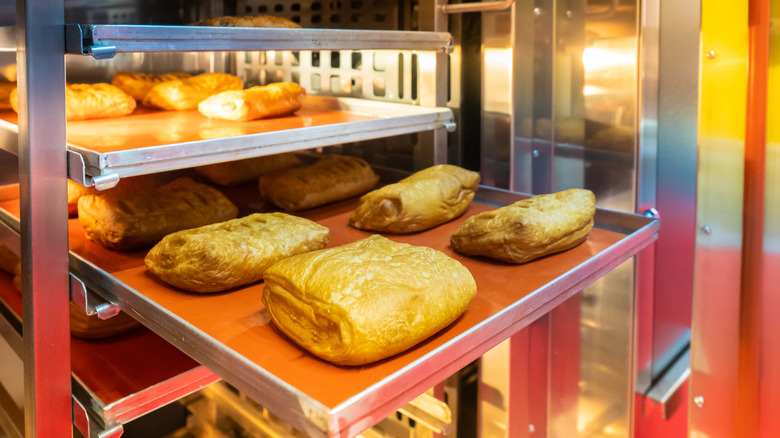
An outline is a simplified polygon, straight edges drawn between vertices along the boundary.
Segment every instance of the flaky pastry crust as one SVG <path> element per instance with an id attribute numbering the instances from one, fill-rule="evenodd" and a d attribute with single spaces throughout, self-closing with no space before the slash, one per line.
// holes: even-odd
<path id="1" fill-rule="evenodd" d="M 199 103 L 210 96 L 217 93 L 230 90 L 242 90 L 243 82 L 239 77 L 224 73 L 205 73 L 183 79 L 176 79 L 162 82 L 153 86 L 146 95 L 142 102 L 145 106 L 169 110 L 180 110 L 178 111 L 197 109 Z"/>
<path id="2" fill-rule="evenodd" d="M 199 103 L 198 108 L 200 113 L 210 118 L 234 121 L 247 121 L 291 114 L 301 108 L 306 95 L 306 90 L 295 82 L 280 82 L 266 85 L 253 87 L 243 90 L 224 91 L 213 95 Z"/>

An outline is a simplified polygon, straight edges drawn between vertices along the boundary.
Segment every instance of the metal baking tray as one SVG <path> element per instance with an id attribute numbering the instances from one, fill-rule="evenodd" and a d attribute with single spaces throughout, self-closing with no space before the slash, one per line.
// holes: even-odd
<path id="1" fill-rule="evenodd" d="M 418 395 L 446 378 L 634 255 L 657 238 L 658 220 L 642 216 L 598 209 L 595 220 L 596 226 L 584 243 L 568 251 L 540 259 L 524 265 L 510 265 L 461 256 L 449 248 L 449 237 L 464 220 L 475 213 L 511 203 L 524 196 L 494 189 L 481 188 L 472 204 L 461 218 L 427 231 L 410 235 L 387 235 L 393 240 L 436 248 L 462 262 L 474 275 L 479 289 L 468 310 L 454 323 L 426 341 L 397 356 L 364 367 L 339 367 L 320 360 L 298 347 L 273 327 L 261 301 L 262 283 L 224 293 L 212 294 L 185 293 L 167 286 L 148 273 L 143 262 L 145 252 L 115 252 L 87 240 L 77 219 L 70 221 L 71 270 L 93 289 L 274 413 L 310 436 L 352 436 L 370 427 Z M 331 246 L 347 243 L 371 235 L 347 225 L 349 215 L 356 204 L 352 199 L 300 213 L 331 229 Z M 241 208 L 242 213 L 249 213 L 258 202 L 255 184 L 226 192 Z M 0 204 L 0 208 L 14 208 L 9 204 Z"/>
<path id="2" fill-rule="evenodd" d="M 109 58 L 120 52 L 223 51 L 300 50 L 394 50 L 452 51 L 452 36 L 445 32 L 318 29 L 254 28 L 187 26 L 121 25 L 97 25 L 69 24 L 65 26 L 66 54 L 90 55 L 97 58 Z"/>
<path id="3" fill-rule="evenodd" d="M 67 122 L 67 148 L 70 153 L 68 177 L 85 185 L 92 185 L 91 179 L 110 176 L 125 177 L 238 159 L 418 132 L 441 128 L 454 129 L 453 114 L 449 108 L 432 108 L 351 98 L 339 98 L 319 96 L 307 96 L 302 109 L 290 116 L 244 122 L 234 122 L 208 119 L 196 111 L 155 111 L 140 107 L 132 114 L 126 117 Z M 13 111 L 0 111 L 0 137 L 6 136 L 1 146 L 12 152 L 17 153 L 18 117 Z"/>
<path id="4" fill-rule="evenodd" d="M 88 412 L 93 421 L 92 430 L 107 430 L 114 429 L 219 380 L 218 376 L 145 327 L 140 327 L 127 333 L 97 340 L 86 340 L 71 336 L 71 362 L 74 399 Z M 7 338 L 11 346 L 19 353 L 22 347 L 21 330 L 22 296 L 12 285 L 10 274 L 0 271 L 0 323 L 0 327 L 7 326 L 12 330 L 0 330 L 0 334 Z M 0 202 L 11 202 L 11 209 L 4 209 L 0 226 L 0 241 L 14 246 L 7 232 L 18 229 L 18 210 L 12 205 L 18 205 L 18 189 L 13 185 L 0 187 Z M 17 224 L 5 224 L 6 218 L 16 218 Z"/>

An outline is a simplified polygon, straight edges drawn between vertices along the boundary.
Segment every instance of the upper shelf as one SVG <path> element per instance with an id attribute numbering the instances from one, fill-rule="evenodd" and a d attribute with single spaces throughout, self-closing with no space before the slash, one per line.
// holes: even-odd
<path id="1" fill-rule="evenodd" d="M 97 177 L 123 177 L 152 173 L 250 157 L 419 132 L 441 128 L 454 129 L 453 114 L 449 108 L 432 108 L 351 98 L 337 98 L 311 95 L 306 97 L 303 108 L 293 115 L 245 122 L 236 122 L 208 119 L 196 111 L 154 111 L 139 106 L 133 114 L 126 117 L 67 122 L 67 135 L 69 158 L 69 178 L 89 187 Z M 13 111 L 0 112 L 0 146 L 17 154 L 18 118 Z"/>
<path id="2" fill-rule="evenodd" d="M 91 56 L 101 59 L 109 58 L 120 52 L 191 51 L 247 51 L 270 50 L 398 50 L 448 51 L 452 49 L 452 38 L 449 33 L 439 32 L 314 29 L 213 27 L 193 26 L 101 25 L 67 24 L 66 29 L 66 53 Z"/>
<path id="3" fill-rule="evenodd" d="M 435 248 L 458 260 L 469 269 L 476 281 L 478 290 L 467 311 L 454 323 L 426 341 L 403 353 L 371 365 L 360 367 L 339 367 L 316 358 L 286 339 L 271 323 L 261 301 L 262 283 L 219 294 L 190 294 L 167 286 L 149 275 L 144 264 L 145 252 L 115 252 L 87 240 L 77 219 L 70 221 L 71 271 L 97 292 L 140 320 L 151 329 L 274 413 L 311 436 L 353 436 L 370 427 L 424 391 L 445 379 L 625 261 L 656 239 L 659 225 L 657 220 L 642 216 L 598 209 L 594 228 L 584 243 L 570 250 L 523 265 L 511 265 L 462 256 L 449 247 L 449 237 L 466 218 L 478 212 L 516 201 L 522 196 L 494 189 L 481 188 L 472 204 L 462 217 L 427 231 L 408 235 L 386 235 L 396 241 Z M 372 233 L 348 227 L 348 218 L 357 201 L 353 199 L 299 213 L 331 229 L 330 247 L 365 238 Z M 246 210 L 248 198 L 257 200 L 253 183 L 250 196 L 248 186 L 224 192 Z M 13 213 L 19 201 L 0 203 L 0 207 Z"/>

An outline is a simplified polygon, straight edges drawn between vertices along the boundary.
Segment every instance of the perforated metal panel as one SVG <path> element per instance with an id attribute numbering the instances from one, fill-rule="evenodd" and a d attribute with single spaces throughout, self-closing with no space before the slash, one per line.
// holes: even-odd
<path id="1" fill-rule="evenodd" d="M 241 15 L 267 14 L 287 18 L 309 28 L 373 29 L 378 30 L 391 30 L 399 28 L 399 10 L 397 1 L 389 0 L 346 0 L 310 1 L 252 0 L 238 1 L 237 11 Z"/>

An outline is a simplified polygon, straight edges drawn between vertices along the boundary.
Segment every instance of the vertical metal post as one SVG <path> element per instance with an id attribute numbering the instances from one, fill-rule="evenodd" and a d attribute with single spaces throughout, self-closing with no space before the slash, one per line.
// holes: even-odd
<path id="1" fill-rule="evenodd" d="M 68 228 L 66 198 L 66 173 L 65 128 L 64 12 L 62 0 L 17 0 L 17 58 L 19 93 L 19 151 L 23 280 L 23 318 L 25 398 L 25 434 L 30 437 L 63 437 L 72 435 L 70 385 L 70 347 L 68 307 Z"/>
<path id="2" fill-rule="evenodd" d="M 421 61 L 422 82 L 423 88 L 420 89 L 420 105 L 430 107 L 445 107 L 447 103 L 448 86 L 447 79 L 448 60 L 449 54 L 442 51 L 433 54 L 435 63 L 431 77 L 424 77 L 426 67 Z M 440 0 L 420 2 L 419 19 L 419 27 L 421 31 L 427 31 L 446 32 L 448 28 L 448 19 L 442 8 L 446 1 Z M 430 133 L 420 133 L 420 144 L 433 144 L 433 164 L 442 164 L 447 162 L 448 155 L 447 146 L 447 131 L 443 128 L 439 128 Z M 421 158 L 430 154 L 415 154 L 415 167 L 420 168 L 430 165 Z"/>

